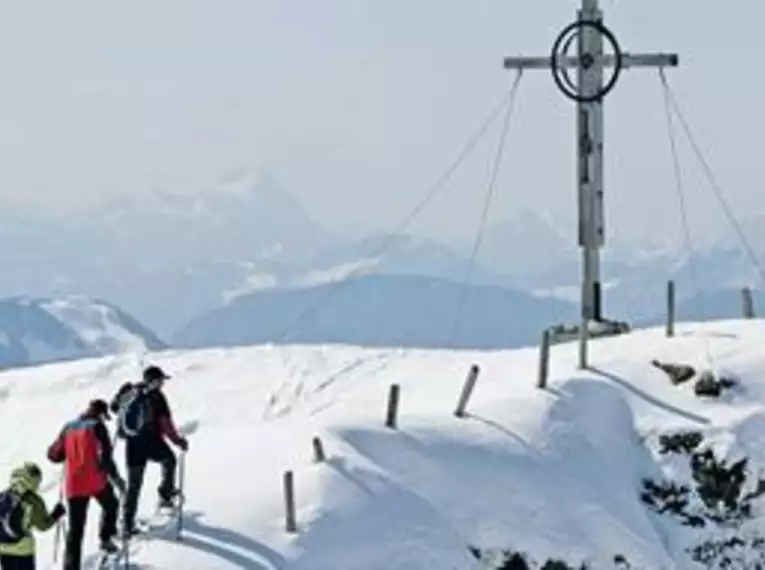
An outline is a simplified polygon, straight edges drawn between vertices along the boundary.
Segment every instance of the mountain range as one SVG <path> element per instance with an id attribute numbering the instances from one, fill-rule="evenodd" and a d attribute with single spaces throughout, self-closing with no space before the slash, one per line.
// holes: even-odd
<path id="1" fill-rule="evenodd" d="M 467 289 L 454 281 L 422 276 L 368 275 L 347 279 L 341 285 L 325 284 L 303 289 L 273 289 L 241 297 L 224 307 L 204 314 L 181 329 L 172 339 L 174 346 L 191 347 L 249 345 L 283 340 L 294 343 L 316 344 L 331 343 L 371 346 L 496 349 L 520 346 L 538 339 L 545 324 L 570 320 L 575 316 L 575 307 L 569 302 L 537 298 L 526 292 L 503 287 L 483 285 Z"/>
<path id="2" fill-rule="evenodd" d="M 10 204 L 0 211 L 0 297 L 29 296 L 57 298 L 75 295 L 108 300 L 168 342 L 190 345 L 273 341 L 291 318 L 333 288 L 332 284 L 350 278 L 352 282 L 322 313 L 320 324 L 296 336 L 303 340 L 331 340 L 358 344 L 362 342 L 441 345 L 461 289 L 469 284 L 469 298 L 492 300 L 471 307 L 482 315 L 473 325 L 474 339 L 463 338 L 458 344 L 489 346 L 535 342 L 550 318 L 576 319 L 580 257 L 573 225 L 539 212 L 515 211 L 489 228 L 476 258 L 471 264 L 469 242 L 443 243 L 410 235 L 378 233 L 352 239 L 339 237 L 312 218 L 274 172 L 241 170 L 210 189 L 194 194 L 159 190 L 103 205 L 96 210 L 60 218 Z M 605 316 L 634 323 L 658 323 L 663 312 L 666 280 L 676 280 L 681 312 L 697 306 L 694 295 L 752 285 L 759 274 L 737 243 L 716 239 L 695 251 L 692 259 L 676 248 L 643 249 L 627 244 L 611 243 L 602 251 Z M 353 323 L 359 314 L 365 315 L 378 335 L 375 340 Z M 753 237 L 761 226 L 755 217 L 743 228 Z M 710 312 L 733 316 L 711 299 Z M 429 330 L 417 320 L 421 308 L 430 320 Z"/>

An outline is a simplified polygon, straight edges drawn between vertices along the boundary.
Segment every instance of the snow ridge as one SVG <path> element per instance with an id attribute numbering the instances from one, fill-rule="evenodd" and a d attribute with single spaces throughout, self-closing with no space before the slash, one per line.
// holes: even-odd
<path id="1" fill-rule="evenodd" d="M 710 515 L 687 455 L 661 454 L 659 442 L 664 435 L 695 430 L 704 438 L 697 450 L 710 449 L 726 466 L 748 457 L 746 489 L 754 489 L 765 462 L 762 434 L 765 396 L 765 327 L 760 320 L 678 325 L 676 338 L 665 339 L 662 330 L 650 329 L 591 343 L 592 369 L 576 370 L 577 346 L 566 344 L 553 346 L 550 384 L 546 390 L 535 389 L 537 349 L 505 351 L 387 350 L 342 346 L 261 346 L 160 352 L 140 359 L 126 355 L 7 371 L 0 375 L 0 412 L 8 429 L 0 432 L 0 470 L 7 475 L 20 460 L 38 460 L 44 468 L 47 501 L 56 500 L 57 469 L 44 461 L 44 450 L 63 423 L 79 412 L 90 397 L 109 397 L 123 381 L 137 378 L 142 362 L 157 362 L 174 374 L 166 388 L 177 422 L 190 432 L 191 449 L 186 458 L 188 511 L 182 543 L 158 537 L 140 544 L 133 558 L 138 567 L 202 569 L 234 568 L 319 570 L 448 568 L 461 570 L 498 569 L 507 553 L 521 553 L 534 569 L 553 558 L 574 567 L 615 569 L 614 559 L 626 561 L 632 569 L 674 569 L 723 568 L 694 562 L 694 548 L 708 540 L 738 535 L 758 538 L 765 510 L 755 496 L 749 519 L 723 528 L 708 519 L 703 528 L 690 528 L 669 512 L 660 513 L 644 501 L 645 482 L 686 484 L 691 507 L 704 518 Z M 710 342 L 714 370 L 734 374 L 740 385 L 715 399 L 696 396 L 692 381 L 675 385 L 651 360 L 684 362 L 702 372 L 708 365 L 706 342 Z M 295 474 L 298 533 L 285 532 L 281 476 L 288 469 Z M 464 419 L 452 413 L 467 371 L 473 363 L 480 365 L 479 379 Z M 386 397 L 392 383 L 402 387 L 397 430 L 383 426 Z M 312 462 L 311 438 L 320 437 L 328 459 L 323 463 Z M 153 481 L 146 482 L 139 511 L 153 509 Z M 40 536 L 40 558 L 52 556 L 52 535 Z M 97 534 L 90 528 L 86 548 L 93 553 Z M 758 560 L 754 545 L 740 559 Z M 117 443 L 118 463 L 123 470 L 122 445 Z"/>

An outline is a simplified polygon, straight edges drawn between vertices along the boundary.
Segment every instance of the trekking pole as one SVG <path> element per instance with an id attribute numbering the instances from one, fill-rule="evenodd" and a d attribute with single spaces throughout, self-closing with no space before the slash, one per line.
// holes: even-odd
<path id="1" fill-rule="evenodd" d="M 54 539 L 53 565 L 56 566 L 61 540 L 61 536 L 64 525 L 63 517 L 62 519 L 57 520 Z M 63 468 L 59 477 L 59 492 L 58 501 L 60 504 L 63 500 L 63 484 L 64 486 L 63 477 L 64 471 Z"/>
<path id="2" fill-rule="evenodd" d="M 122 531 L 122 544 L 123 566 L 125 570 L 129 570 L 130 567 L 129 550 L 128 536 L 125 531 L 126 530 L 123 526 Z M 124 512 L 127 495 L 127 492 L 124 492 L 121 497 L 120 504 L 121 504 L 120 513 L 121 516 L 124 517 Z"/>
<path id="3" fill-rule="evenodd" d="M 180 456 L 179 467 L 179 482 L 180 500 L 178 512 L 176 540 L 181 540 L 182 529 L 183 527 L 183 512 L 185 500 L 185 492 L 184 488 L 185 480 L 185 460 L 186 452 L 182 451 Z"/>

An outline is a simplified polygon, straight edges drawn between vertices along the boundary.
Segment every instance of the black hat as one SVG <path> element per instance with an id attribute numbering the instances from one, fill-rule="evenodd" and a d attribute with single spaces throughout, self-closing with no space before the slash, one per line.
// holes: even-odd
<path id="1" fill-rule="evenodd" d="M 171 378 L 167 373 L 158 366 L 152 365 L 144 369 L 143 374 L 143 379 L 145 382 L 149 382 L 157 380 L 165 380 Z"/>
<path id="2" fill-rule="evenodd" d="M 103 417 L 107 420 L 111 418 L 108 405 L 106 401 L 102 399 L 94 399 L 89 402 L 87 410 L 88 415 L 96 417 Z"/>

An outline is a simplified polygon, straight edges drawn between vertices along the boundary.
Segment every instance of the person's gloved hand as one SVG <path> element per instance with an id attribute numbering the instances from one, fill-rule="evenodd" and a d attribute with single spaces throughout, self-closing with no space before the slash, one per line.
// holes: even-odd
<path id="1" fill-rule="evenodd" d="M 188 441 L 185 437 L 181 437 L 178 443 L 179 448 L 185 452 L 188 451 L 189 446 Z"/>
<path id="2" fill-rule="evenodd" d="M 57 522 L 66 512 L 65 508 L 61 502 L 56 504 L 51 512 L 51 517 Z"/>

